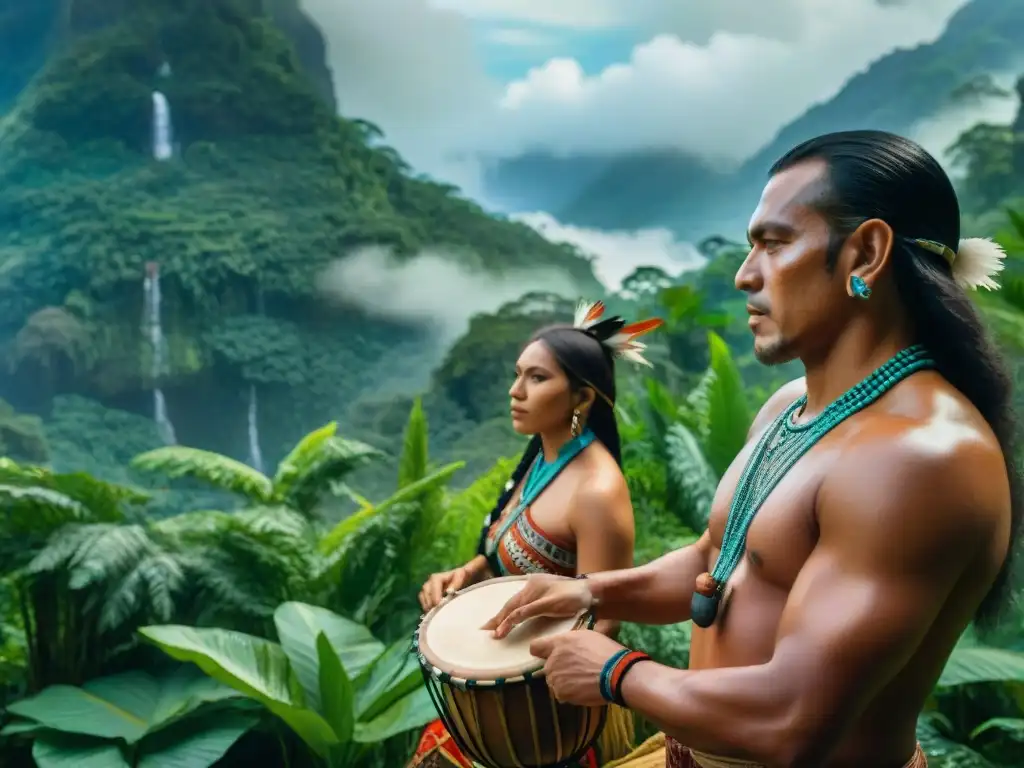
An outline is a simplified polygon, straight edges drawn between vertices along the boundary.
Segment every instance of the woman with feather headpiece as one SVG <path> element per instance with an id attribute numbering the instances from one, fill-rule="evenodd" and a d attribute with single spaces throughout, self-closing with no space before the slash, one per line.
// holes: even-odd
<path id="1" fill-rule="evenodd" d="M 630 566 L 633 562 L 634 522 L 628 488 L 621 469 L 621 446 L 614 410 L 616 393 L 614 367 L 617 358 L 648 366 L 639 337 L 663 324 L 658 318 L 628 325 L 621 317 L 607 316 L 602 302 L 580 304 L 572 325 L 551 326 L 536 333 L 520 354 L 509 393 L 511 422 L 518 433 L 532 436 L 527 448 L 483 527 L 477 556 L 460 567 L 430 576 L 419 595 L 422 610 L 429 611 L 448 593 L 492 577 L 537 573 L 572 576 Z M 409 768 L 472 768 L 438 720 L 426 728 Z M 592 768 L 625 755 L 631 747 L 633 728 L 630 713 L 614 706 L 598 744 L 586 754 L 579 765 Z M 600 621 L 595 629 L 613 637 L 618 624 Z"/>

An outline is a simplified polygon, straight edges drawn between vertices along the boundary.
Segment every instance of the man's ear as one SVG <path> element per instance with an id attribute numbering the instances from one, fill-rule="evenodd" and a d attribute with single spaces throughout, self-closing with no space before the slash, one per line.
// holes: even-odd
<path id="1" fill-rule="evenodd" d="M 855 275 L 861 278 L 869 289 L 873 289 L 878 280 L 890 267 L 895 236 L 890 225 L 880 219 L 869 219 L 861 224 L 849 237 L 843 247 L 838 266 L 846 277 L 846 282 L 849 287 L 851 276 Z"/>

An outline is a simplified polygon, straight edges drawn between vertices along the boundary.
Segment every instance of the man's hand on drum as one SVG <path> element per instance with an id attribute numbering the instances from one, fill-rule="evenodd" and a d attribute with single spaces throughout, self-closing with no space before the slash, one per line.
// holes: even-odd
<path id="1" fill-rule="evenodd" d="M 623 649 L 621 645 L 601 633 L 590 630 L 577 630 L 538 639 L 531 643 L 530 654 L 547 660 L 544 667 L 546 683 L 556 699 L 561 702 L 585 706 L 597 706 L 607 703 L 600 693 L 600 677 L 605 663 L 617 652 Z"/>
<path id="2" fill-rule="evenodd" d="M 465 565 L 451 570 L 433 574 L 428 579 L 419 593 L 418 597 L 422 610 L 426 613 L 439 604 L 447 593 L 456 591 L 472 583 L 472 573 Z"/>
<path id="3" fill-rule="evenodd" d="M 585 580 L 549 575 L 530 575 L 527 580 L 526 586 L 503 606 L 496 615 L 483 625 L 483 630 L 492 630 L 495 638 L 504 638 L 518 625 L 530 618 L 541 616 L 555 618 L 571 617 L 589 609 L 593 603 L 593 597 Z"/>

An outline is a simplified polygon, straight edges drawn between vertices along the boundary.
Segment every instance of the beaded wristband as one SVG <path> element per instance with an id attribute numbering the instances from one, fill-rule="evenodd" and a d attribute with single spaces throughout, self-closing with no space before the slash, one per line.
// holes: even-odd
<path id="1" fill-rule="evenodd" d="M 610 657 L 605 663 L 602 669 L 599 680 L 599 687 L 602 698 L 610 702 L 614 702 L 614 693 L 611 684 L 612 674 L 620 660 L 630 653 L 629 649 L 622 649 Z"/>
<path id="2" fill-rule="evenodd" d="M 603 698 L 611 703 L 626 706 L 621 694 L 621 686 L 626 674 L 639 662 L 650 660 L 650 656 L 642 652 L 623 649 L 612 656 L 605 664 L 602 670 L 600 681 L 600 691 Z"/>

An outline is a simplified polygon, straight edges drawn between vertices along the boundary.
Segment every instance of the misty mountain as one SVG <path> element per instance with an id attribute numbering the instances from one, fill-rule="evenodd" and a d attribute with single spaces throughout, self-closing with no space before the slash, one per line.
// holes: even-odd
<path id="1" fill-rule="evenodd" d="M 663 225 L 690 239 L 718 233 L 737 234 L 756 201 L 771 162 L 795 144 L 819 134 L 835 130 L 870 128 L 909 134 L 924 121 L 941 116 L 962 98 L 962 90 L 983 75 L 1012 71 L 1024 62 L 1020 41 L 1024 39 L 1024 0 L 973 0 L 952 16 L 941 36 L 933 42 L 890 52 L 850 79 L 835 97 L 814 106 L 779 131 L 775 138 L 736 169 L 717 169 L 699 157 L 675 150 L 640 152 L 612 157 L 591 155 L 559 157 L 537 153 L 496 164 L 486 176 L 488 197 L 506 207 L 523 210 L 546 208 L 564 223 L 607 229 L 635 229 Z"/>

